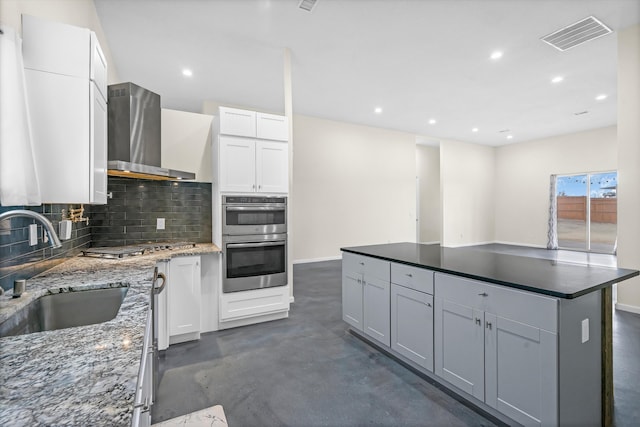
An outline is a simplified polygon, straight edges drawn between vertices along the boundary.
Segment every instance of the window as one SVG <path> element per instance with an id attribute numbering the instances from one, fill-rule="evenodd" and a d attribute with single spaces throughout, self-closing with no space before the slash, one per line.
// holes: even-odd
<path id="1" fill-rule="evenodd" d="M 559 248 L 588 251 L 612 254 L 616 252 L 617 232 L 617 171 L 600 173 L 591 173 L 572 175 L 558 175 L 556 185 L 556 210 L 557 240 Z"/>

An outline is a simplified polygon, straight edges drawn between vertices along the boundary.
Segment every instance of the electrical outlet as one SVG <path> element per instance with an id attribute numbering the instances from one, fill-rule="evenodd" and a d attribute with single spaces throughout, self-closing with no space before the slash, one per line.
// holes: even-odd
<path id="1" fill-rule="evenodd" d="M 584 343 L 588 341 L 589 339 L 589 318 L 582 320 L 581 325 L 581 333 L 582 337 L 581 338 L 581 342 Z"/>
<path id="2" fill-rule="evenodd" d="M 38 228 L 37 224 L 30 224 L 29 227 L 29 242 L 30 246 L 33 246 L 38 244 Z"/>
<path id="3" fill-rule="evenodd" d="M 165 228 L 165 218 L 157 218 L 157 230 L 164 230 Z"/>

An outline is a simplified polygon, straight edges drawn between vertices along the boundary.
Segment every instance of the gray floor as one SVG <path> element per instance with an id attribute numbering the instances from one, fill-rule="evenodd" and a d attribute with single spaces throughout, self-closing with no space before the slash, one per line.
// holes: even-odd
<path id="1" fill-rule="evenodd" d="M 340 265 L 338 261 L 296 265 L 294 269 L 295 301 L 288 319 L 202 335 L 201 341 L 171 346 L 161 358 L 161 380 L 152 421 L 158 422 L 217 404 L 223 405 L 230 427 L 273 426 L 348 426 L 362 425 L 397 426 L 468 426 L 495 425 L 490 421 L 446 393 L 346 332 L 347 326 L 341 319 L 341 288 Z M 614 321 L 615 418 L 617 427 L 637 425 L 640 399 L 640 316 L 627 313 L 616 313 Z"/>

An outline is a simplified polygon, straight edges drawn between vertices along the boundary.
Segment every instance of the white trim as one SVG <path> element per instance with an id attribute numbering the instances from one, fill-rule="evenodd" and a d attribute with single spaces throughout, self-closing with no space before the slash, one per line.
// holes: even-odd
<path id="1" fill-rule="evenodd" d="M 547 249 L 545 245 L 530 244 L 513 242 L 503 241 L 495 241 L 491 243 L 499 244 L 510 245 L 515 246 L 530 247 L 534 248 Z"/>
<path id="2" fill-rule="evenodd" d="M 310 263 L 326 261 L 339 260 L 343 258 L 340 254 L 339 256 L 323 257 L 311 259 L 307 259 L 295 260 L 294 259 L 293 264 L 299 264 Z"/>
<path id="3" fill-rule="evenodd" d="M 432 244 L 440 244 L 440 241 L 431 241 L 429 242 L 419 242 L 419 244 L 431 245 Z"/>
<path id="4" fill-rule="evenodd" d="M 631 305 L 616 303 L 615 305 L 615 309 L 627 312 L 635 313 L 636 314 L 640 314 L 640 307 Z"/>
<path id="5" fill-rule="evenodd" d="M 480 245 L 491 244 L 496 242 L 493 241 L 489 241 L 485 242 L 481 242 L 469 243 L 453 245 L 443 246 L 444 247 L 451 248 L 466 247 Z"/>

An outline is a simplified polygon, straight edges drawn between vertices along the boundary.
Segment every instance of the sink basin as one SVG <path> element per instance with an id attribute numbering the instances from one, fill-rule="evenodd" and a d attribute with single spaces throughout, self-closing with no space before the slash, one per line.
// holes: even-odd
<path id="1" fill-rule="evenodd" d="M 117 314 L 129 288 L 127 287 L 118 287 L 45 295 L 35 300 L 0 324 L 0 337 L 12 336 L 93 324 L 105 322 L 114 318 Z"/>

